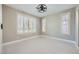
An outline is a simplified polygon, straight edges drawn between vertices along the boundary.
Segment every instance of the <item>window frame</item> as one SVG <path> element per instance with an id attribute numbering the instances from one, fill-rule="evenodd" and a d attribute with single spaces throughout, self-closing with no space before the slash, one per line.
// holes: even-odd
<path id="1" fill-rule="evenodd" d="M 46 18 L 42 18 L 42 31 L 44 33 L 47 32 L 47 19 Z M 43 23 L 45 23 L 44 25 Z M 44 22 L 45 21 L 45 22 Z M 43 27 L 44 26 L 44 27 Z"/>
<path id="2" fill-rule="evenodd" d="M 23 33 L 33 33 L 36 32 L 36 18 L 33 17 L 29 17 L 28 16 L 20 13 L 17 13 L 17 32 L 18 34 L 23 34 Z M 21 21 L 19 21 L 19 18 L 20 18 L 20 20 L 21 20 L 21 16 L 23 17 L 23 28 L 22 28 L 22 32 L 19 31 L 19 29 L 18 29 L 18 25 Z M 27 32 L 25 32 L 24 19 L 27 18 Z M 31 31 L 29 30 L 31 25 Z M 35 28 L 35 31 L 32 29 Z M 33 24 L 30 24 L 33 23 Z M 20 25 L 19 26 L 21 27 Z M 18 22 L 19 21 L 19 22 Z M 35 22 L 34 21 L 35 21 Z"/>
<path id="3" fill-rule="evenodd" d="M 22 14 L 19 13 L 17 14 L 17 32 L 19 34 L 23 33 L 23 29 L 22 32 L 20 32 L 20 28 L 22 27 L 20 25 L 21 25 L 21 21 L 20 21 L 22 16 Z M 20 23 L 20 25 L 18 23 Z M 19 25 L 19 28 L 18 28 Z M 20 18 L 20 19 L 19 18 Z M 19 22 L 18 22 L 19 21 Z"/>
<path id="4" fill-rule="evenodd" d="M 70 12 L 64 13 L 61 15 L 61 24 L 62 26 L 61 27 L 62 30 L 61 31 L 63 34 L 70 35 L 70 20 L 71 18 L 70 17 L 71 17 L 71 13 Z M 68 17 L 68 19 L 66 20 L 65 24 L 63 23 L 64 20 L 63 20 L 63 17 Z M 66 29 L 66 32 L 64 32 L 63 27 L 64 27 L 64 25 L 66 26 L 67 29 Z M 67 26 L 66 25 L 67 25 Z"/>

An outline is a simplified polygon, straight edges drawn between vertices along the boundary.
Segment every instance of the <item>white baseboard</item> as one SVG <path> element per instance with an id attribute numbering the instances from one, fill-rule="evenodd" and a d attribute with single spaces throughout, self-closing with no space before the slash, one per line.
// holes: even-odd
<path id="1" fill-rule="evenodd" d="M 52 39 L 60 40 L 66 42 L 75 44 L 77 42 L 74 41 L 65 39 L 54 37 L 46 35 L 39 35 L 35 36 L 23 39 L 10 42 L 4 43 L 1 45 L 3 46 L 16 43 L 21 42 L 25 40 L 27 40 L 39 37 L 44 37 Z"/>
<path id="2" fill-rule="evenodd" d="M 66 42 L 75 44 L 77 42 L 74 41 L 65 39 L 54 37 L 46 35 L 41 35 L 41 37 L 44 37 L 52 39 L 60 40 Z"/>
<path id="3" fill-rule="evenodd" d="M 3 46 L 16 43 L 21 42 L 25 40 L 27 40 L 35 38 L 40 37 L 38 34 L 37 36 L 33 36 L 28 38 L 20 39 L 22 40 L 17 40 L 5 43 L 2 44 L 2 46 Z"/>

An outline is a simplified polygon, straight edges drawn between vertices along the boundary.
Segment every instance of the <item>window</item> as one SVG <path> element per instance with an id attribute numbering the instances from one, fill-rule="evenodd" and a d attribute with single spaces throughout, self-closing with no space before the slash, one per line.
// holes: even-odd
<path id="1" fill-rule="evenodd" d="M 22 15 L 18 15 L 17 23 L 17 27 L 18 33 L 22 33 L 23 31 L 23 16 Z"/>
<path id="2" fill-rule="evenodd" d="M 43 19 L 42 20 L 42 32 L 46 32 L 46 18 L 45 18 Z"/>
<path id="3" fill-rule="evenodd" d="M 62 33 L 65 34 L 70 34 L 70 23 L 69 25 L 70 19 L 70 13 L 67 13 L 63 15 L 62 18 Z"/>
<path id="4" fill-rule="evenodd" d="M 32 21 L 30 21 L 31 27 L 31 32 L 36 32 L 36 19 L 34 18 L 29 19 Z"/>
<path id="5" fill-rule="evenodd" d="M 34 19 L 30 19 L 29 22 L 29 32 L 32 32 L 32 25 L 33 21 L 32 20 Z"/>
<path id="6" fill-rule="evenodd" d="M 33 18 L 29 17 L 31 18 L 27 18 L 27 16 L 20 14 L 18 14 L 17 25 L 17 32 L 19 33 L 32 32 L 36 32 L 36 19 L 32 17 Z"/>
<path id="7" fill-rule="evenodd" d="M 23 28 L 24 32 L 28 32 L 28 19 L 25 15 L 24 17 L 23 24 Z"/>
<path id="8" fill-rule="evenodd" d="M 29 21 L 29 32 L 35 32 L 36 30 L 36 19 L 34 18 L 30 18 Z"/>

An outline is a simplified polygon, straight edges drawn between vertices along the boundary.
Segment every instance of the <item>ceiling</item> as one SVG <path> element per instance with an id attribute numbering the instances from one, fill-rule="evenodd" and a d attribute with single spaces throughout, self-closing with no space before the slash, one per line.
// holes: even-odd
<path id="1" fill-rule="evenodd" d="M 39 13 L 35 7 L 38 5 L 36 4 L 7 4 L 7 6 L 20 10 L 33 15 L 38 17 L 42 17 L 53 14 L 54 13 L 60 12 L 67 9 L 72 8 L 76 6 L 75 4 L 46 4 L 47 6 L 47 12 L 43 13 Z"/>

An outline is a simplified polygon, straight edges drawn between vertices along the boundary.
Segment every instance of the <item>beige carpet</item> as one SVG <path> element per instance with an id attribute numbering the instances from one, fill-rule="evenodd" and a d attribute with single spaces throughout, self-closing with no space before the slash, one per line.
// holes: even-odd
<path id="1" fill-rule="evenodd" d="M 40 37 L 38 38 L 27 40 L 17 43 L 4 46 L 3 47 L 3 53 L 8 54 L 66 54 L 64 53 L 69 54 L 78 54 L 79 53 L 79 49 L 74 46 L 76 45 L 69 43 L 65 42 L 53 39 L 51 39 L 43 37 Z"/>

